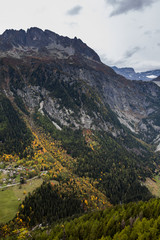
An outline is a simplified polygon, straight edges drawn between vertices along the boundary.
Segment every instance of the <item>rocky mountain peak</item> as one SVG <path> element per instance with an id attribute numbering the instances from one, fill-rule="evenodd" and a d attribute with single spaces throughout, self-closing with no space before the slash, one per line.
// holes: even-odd
<path id="1" fill-rule="evenodd" d="M 34 56 L 38 50 L 42 55 L 46 54 L 49 56 L 60 58 L 65 58 L 69 57 L 73 55 L 81 56 L 96 61 L 100 62 L 100 58 L 95 52 L 79 39 L 76 38 L 72 39 L 65 37 L 59 35 L 51 31 L 47 30 L 43 31 L 44 30 L 34 27 L 32 27 L 26 31 L 22 30 L 6 30 L 0 37 L 0 50 L 2 57 L 5 54 L 20 57 L 26 55 L 30 55 L 34 54 Z"/>

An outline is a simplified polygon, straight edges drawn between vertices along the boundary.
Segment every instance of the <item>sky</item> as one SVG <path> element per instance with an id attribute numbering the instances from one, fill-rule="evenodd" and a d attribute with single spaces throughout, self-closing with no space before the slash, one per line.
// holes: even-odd
<path id="1" fill-rule="evenodd" d="M 43 30 L 47 29 L 57 33 L 57 34 L 74 38 L 75 36 L 80 39 L 97 52 L 101 59 L 101 61 L 110 66 L 125 67 L 133 67 L 137 72 L 156 69 L 160 69 L 160 0 L 26 0 L 6 0 L 1 2 L 0 27 L 0 35 L 7 29 L 22 29 L 26 30 L 31 27 L 37 27 Z"/>

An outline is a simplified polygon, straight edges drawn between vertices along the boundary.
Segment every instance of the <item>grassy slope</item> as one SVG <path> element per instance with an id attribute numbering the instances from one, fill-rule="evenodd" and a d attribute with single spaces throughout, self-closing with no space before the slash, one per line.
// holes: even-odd
<path id="1" fill-rule="evenodd" d="M 1 189 L 0 194 L 0 223 L 4 223 L 12 219 L 15 215 L 18 209 L 19 202 L 18 201 L 18 200 L 15 195 L 13 188 L 9 188 L 7 189 L 2 191 Z"/>
<path id="2" fill-rule="evenodd" d="M 155 179 L 148 178 L 146 179 L 145 184 L 145 185 L 153 195 L 159 198 L 160 196 L 160 176 L 158 175 L 153 178 Z"/>
<path id="3" fill-rule="evenodd" d="M 20 189 L 20 185 L 15 186 L 3 189 L 4 190 L 0 189 L 0 223 L 4 223 L 10 220 L 16 215 L 18 208 L 19 204 L 23 201 L 26 195 L 30 192 L 30 193 L 42 184 L 43 180 L 38 178 L 27 182 L 25 185 L 24 183 Z M 17 200 L 20 199 L 20 201 Z"/>

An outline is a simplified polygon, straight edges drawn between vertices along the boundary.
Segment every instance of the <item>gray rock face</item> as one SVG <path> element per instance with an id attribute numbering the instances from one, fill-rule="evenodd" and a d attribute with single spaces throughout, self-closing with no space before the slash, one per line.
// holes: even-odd
<path id="1" fill-rule="evenodd" d="M 159 132 L 159 128 L 160 124 L 159 120 L 160 93 L 160 89 L 157 85 L 152 82 L 130 81 L 118 75 L 106 67 L 101 65 L 101 69 L 99 70 L 100 66 L 97 62 L 97 65 L 92 65 L 92 69 L 87 69 L 83 67 L 74 69 L 74 76 L 82 80 L 90 86 L 97 90 L 101 98 L 107 107 L 108 104 L 114 113 L 115 112 L 119 120 L 122 124 L 126 126 L 133 132 L 141 136 L 143 140 L 147 140 L 150 142 L 152 142 Z M 66 69 L 67 73 L 71 75 L 71 69 Z"/>
<path id="2" fill-rule="evenodd" d="M 58 124 L 60 124 L 60 126 L 71 126 L 72 124 L 72 128 L 79 129 L 79 128 L 92 129 L 94 130 L 99 129 L 106 131 L 109 131 L 109 128 L 113 128 L 114 126 L 113 125 L 101 120 L 97 115 L 96 112 L 94 117 L 89 116 L 85 109 L 83 106 L 80 108 L 78 114 L 75 115 L 73 111 L 69 108 L 63 107 L 58 103 L 58 99 L 50 97 L 50 92 L 43 88 L 41 90 L 39 86 L 25 86 L 22 90 L 18 89 L 17 91 L 17 95 L 21 97 L 26 105 L 30 110 L 31 113 L 34 109 L 38 109 L 43 115 L 46 114 L 52 120 L 54 125 L 58 126 L 60 131 L 60 128 Z M 94 125 L 95 119 L 99 122 L 99 126 Z M 115 130 L 111 133 L 116 136 L 116 134 Z"/>
<path id="3" fill-rule="evenodd" d="M 46 56 L 52 56 L 62 58 L 67 56 L 68 57 L 73 55 L 77 55 L 81 56 L 100 62 L 100 58 L 95 52 L 79 39 L 75 38 L 71 39 L 67 37 L 60 36 L 57 34 L 48 30 L 43 31 L 38 28 L 29 28 L 26 33 L 24 30 L 15 31 L 17 30 L 6 30 L 0 37 L 0 50 L 1 56 L 6 56 L 20 57 L 28 55 L 29 56 L 34 54 L 36 55 L 40 54 Z M 61 54 L 56 53 L 59 51 Z"/>
<path id="4" fill-rule="evenodd" d="M 61 64 L 61 73 L 58 77 L 59 81 L 63 81 L 71 86 L 77 82 L 84 83 L 81 90 L 86 96 L 87 92 L 87 86 L 89 86 L 96 91 L 101 99 L 101 103 L 111 108 L 115 113 L 120 122 L 128 128 L 134 133 L 142 135 L 143 140 L 154 141 L 154 140 L 159 132 L 160 123 L 156 121 L 159 113 L 160 89 L 157 85 L 151 82 L 145 83 L 141 82 L 129 81 L 117 75 L 112 71 L 106 72 L 98 71 L 94 68 L 87 69 L 86 65 L 82 66 L 72 65 L 65 63 L 63 67 Z M 50 73 L 50 77 L 47 79 L 47 74 L 48 73 L 42 74 L 46 79 L 41 79 L 45 87 L 35 86 L 27 86 L 21 90 L 17 90 L 17 94 L 23 98 L 27 106 L 32 109 L 37 107 L 40 108 L 41 101 L 43 101 L 43 111 L 53 120 L 58 122 L 62 125 L 68 126 L 71 124 L 76 128 L 85 128 L 98 129 L 98 127 L 108 132 L 111 127 L 116 136 L 119 130 L 113 130 L 114 125 L 112 121 L 110 122 L 103 119 L 100 113 L 93 111 L 92 116 L 86 111 L 84 103 L 81 105 L 78 113 L 74 113 L 73 109 L 67 107 L 61 106 L 59 99 L 50 97 L 50 91 L 46 89 L 48 84 L 52 86 L 57 77 L 57 73 L 53 74 Z M 98 126 L 95 126 L 95 121 L 99 122 Z M 39 80 L 41 75 L 36 75 Z M 156 119 L 152 119 L 154 115 Z M 147 132 L 149 128 L 151 132 Z"/>

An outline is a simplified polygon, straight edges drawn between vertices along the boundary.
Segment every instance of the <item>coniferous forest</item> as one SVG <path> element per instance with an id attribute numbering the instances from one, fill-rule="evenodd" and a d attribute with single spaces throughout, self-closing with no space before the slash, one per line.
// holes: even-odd
<path id="1" fill-rule="evenodd" d="M 43 232 L 39 231 L 34 235 L 35 239 L 72 239 L 83 239 L 87 240 L 92 239 L 104 239 L 108 240 L 113 239 L 129 240 L 142 239 L 150 239 L 155 240 L 160 239 L 160 201 L 155 199 L 147 202 L 130 203 L 125 205 L 117 205 L 116 207 L 112 207 L 103 211 L 99 211 L 88 214 L 81 217 L 68 222 L 66 221 L 54 227 L 48 235 L 47 230 Z"/>
<path id="2" fill-rule="evenodd" d="M 60 203 L 63 208 L 59 211 L 57 208 L 56 212 L 60 214 L 64 219 L 58 222 L 51 225 L 40 226 L 39 229 L 35 229 L 34 231 L 28 231 L 25 227 L 21 233 L 15 231 L 13 236 L 6 239 L 36 239 L 34 240 L 72 239 L 77 240 L 81 239 L 88 240 L 92 239 L 93 240 L 104 239 L 108 240 L 115 239 L 127 240 L 128 239 L 132 240 L 141 239 L 150 239 L 155 240 L 160 239 L 160 199 L 153 199 L 146 202 L 141 201 L 136 203 L 134 202 L 126 204 L 118 205 L 114 207 L 109 207 L 102 211 L 93 211 L 92 213 L 86 214 L 78 218 L 68 219 L 64 218 L 68 216 L 66 212 L 64 212 L 65 208 L 64 207 L 67 202 L 68 201 L 64 201 Z M 70 200 L 74 207 L 79 205 L 74 201 Z M 51 212 L 53 213 L 52 206 L 48 203 L 51 208 Z M 71 211 L 73 215 L 72 207 L 69 203 Z M 50 218 L 48 213 L 48 219 L 46 218 L 49 222 Z M 38 212 L 34 214 L 36 214 L 35 219 L 36 220 Z M 19 237 L 17 238 L 17 232 L 19 233 Z M 23 209 L 22 213 L 27 211 Z M 33 201 L 32 207 L 35 203 Z M 56 213 L 55 218 L 56 220 Z"/>

